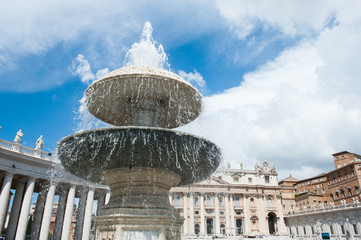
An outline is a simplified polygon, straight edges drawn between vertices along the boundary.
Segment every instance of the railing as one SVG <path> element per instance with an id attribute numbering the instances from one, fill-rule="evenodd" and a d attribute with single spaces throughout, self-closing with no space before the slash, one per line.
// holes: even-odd
<path id="1" fill-rule="evenodd" d="M 15 143 L 0 139 L 0 148 L 6 149 L 11 151 L 18 152 L 22 154 L 30 156 L 47 160 L 55 162 L 56 160 L 51 154 L 43 151 L 39 149 L 34 149 Z"/>
<path id="2" fill-rule="evenodd" d="M 286 217 L 289 216 L 294 216 L 306 214 L 316 213 L 333 211 L 349 209 L 356 208 L 361 208 L 361 203 L 359 202 L 354 202 L 356 203 L 352 203 L 340 205 L 327 206 L 310 209 L 304 209 L 293 212 L 285 215 Z"/>

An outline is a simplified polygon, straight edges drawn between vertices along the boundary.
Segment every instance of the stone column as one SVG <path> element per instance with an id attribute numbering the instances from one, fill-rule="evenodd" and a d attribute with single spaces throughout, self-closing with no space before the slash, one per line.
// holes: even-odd
<path id="1" fill-rule="evenodd" d="M 244 234 L 248 234 L 250 233 L 250 229 L 249 225 L 250 221 L 249 215 L 248 198 L 248 196 L 244 196 L 243 199 L 244 215 Z"/>
<path id="2" fill-rule="evenodd" d="M 1 190 L 0 197 L 0 232 L 2 231 L 2 227 L 4 224 L 5 219 L 7 214 L 8 208 L 7 210 L 9 197 L 10 196 L 10 192 L 13 176 L 14 175 L 10 173 L 6 173 L 4 178 Z"/>
<path id="3" fill-rule="evenodd" d="M 219 197 L 217 193 L 215 195 L 215 229 L 216 227 L 215 231 L 216 235 L 220 235 L 220 223 L 219 206 Z"/>
<path id="4" fill-rule="evenodd" d="M 281 196 L 279 195 L 278 197 L 277 195 L 275 199 L 276 201 L 278 212 L 279 220 L 277 225 L 278 229 L 278 234 L 286 234 L 286 228 L 284 220 L 282 205 L 281 200 Z"/>
<path id="5" fill-rule="evenodd" d="M 264 204 L 265 203 L 264 196 L 259 196 L 258 199 L 258 207 L 259 219 L 260 233 L 262 234 L 266 234 L 268 233 L 267 228 L 268 230 L 268 227 L 266 223 L 266 219 L 265 214 L 266 212 Z"/>
<path id="6" fill-rule="evenodd" d="M 184 235 L 187 235 L 188 233 L 188 208 L 187 204 L 188 198 L 187 193 L 184 193 L 183 198 L 183 207 L 184 205 L 183 214 L 184 218 L 183 231 Z"/>
<path id="7" fill-rule="evenodd" d="M 67 198 L 68 190 L 63 188 L 65 187 L 63 186 L 61 186 L 60 190 L 60 194 L 57 209 L 55 222 L 53 236 L 53 240 L 60 240 L 61 238 L 62 228 L 64 220 L 64 216 L 65 206 Z"/>
<path id="8" fill-rule="evenodd" d="M 201 210 L 201 214 L 200 218 L 201 216 L 200 233 L 201 235 L 205 235 L 206 234 L 205 229 L 205 214 L 204 197 L 205 197 L 204 194 L 201 194 L 200 197 L 200 204 Z"/>
<path id="9" fill-rule="evenodd" d="M 14 239 L 15 237 L 16 230 L 19 216 L 20 214 L 21 205 L 23 197 L 25 185 L 25 182 L 21 181 L 18 181 L 14 199 L 10 215 L 10 217 L 7 230 L 6 233 L 6 239 Z"/>
<path id="10" fill-rule="evenodd" d="M 230 219 L 231 225 L 231 233 L 234 237 L 235 233 L 235 218 L 234 213 L 235 213 L 234 209 L 233 194 L 231 194 L 230 197 L 230 213 L 231 221 Z"/>
<path id="11" fill-rule="evenodd" d="M 194 224 L 195 226 L 194 221 L 194 193 L 190 193 L 190 232 L 193 236 L 195 234 L 194 231 Z"/>
<path id="12" fill-rule="evenodd" d="M 225 212 L 226 224 L 225 229 L 226 227 L 225 231 L 226 235 L 229 235 L 230 233 L 230 219 L 229 204 L 229 200 L 228 195 L 227 193 L 224 197 L 225 203 Z"/>
<path id="13" fill-rule="evenodd" d="M 52 214 L 53 208 L 53 204 L 56 187 L 56 186 L 54 183 L 50 183 L 47 196 L 46 195 L 46 200 L 45 202 L 43 218 L 40 233 L 40 240 L 46 240 L 48 239 L 49 229 L 51 221 Z"/>
<path id="14" fill-rule="evenodd" d="M 35 179 L 31 178 L 30 180 L 29 178 L 26 188 L 25 193 L 22 204 L 18 223 L 15 240 L 16 239 L 24 239 L 25 237 L 28 221 L 29 217 L 29 213 L 31 205 L 32 197 L 35 185 Z"/>
<path id="15" fill-rule="evenodd" d="M 68 240 L 69 238 L 70 231 L 73 214 L 73 209 L 75 193 L 75 185 L 71 185 L 69 190 L 67 200 L 64 217 L 62 232 L 61 236 L 61 240 Z"/>
<path id="16" fill-rule="evenodd" d="M 40 229 L 42 218 L 44 208 L 44 204 L 47 191 L 42 187 L 37 199 L 34 214 L 33 222 L 31 227 L 31 231 L 30 240 L 38 240 L 39 238 Z"/>
<path id="17" fill-rule="evenodd" d="M 105 205 L 107 205 L 109 201 L 110 197 L 110 193 L 111 195 L 110 190 L 108 190 L 105 197 Z"/>
<path id="18" fill-rule="evenodd" d="M 89 240 L 89 236 L 91 227 L 91 221 L 93 204 L 94 196 L 94 189 L 92 188 L 90 188 L 88 192 L 88 196 L 87 197 L 85 213 L 83 229 L 82 240 Z"/>
<path id="19" fill-rule="evenodd" d="M 87 195 L 87 190 L 86 188 L 82 188 L 79 192 L 80 192 L 80 196 L 79 201 L 77 213 L 76 224 L 74 236 L 74 239 L 82 239 L 83 230 L 84 218 L 86 205 Z"/>

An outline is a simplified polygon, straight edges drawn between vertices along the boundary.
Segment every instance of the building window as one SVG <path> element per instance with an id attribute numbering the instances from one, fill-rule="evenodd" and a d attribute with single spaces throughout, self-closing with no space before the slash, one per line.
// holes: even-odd
<path id="1" fill-rule="evenodd" d="M 199 213 L 199 211 L 195 211 L 195 215 L 198 215 Z"/>
<path id="2" fill-rule="evenodd" d="M 322 188 L 322 193 L 325 194 L 325 190 L 323 189 Z"/>
<path id="3" fill-rule="evenodd" d="M 207 207 L 212 206 L 211 199 L 211 197 L 210 196 L 206 196 L 206 206 L 209 206 Z"/>
<path id="4" fill-rule="evenodd" d="M 220 211 L 220 215 L 224 215 L 224 211 Z"/>
<path id="5" fill-rule="evenodd" d="M 305 236 L 306 234 L 306 227 L 303 227 L 303 230 Z"/>
<path id="6" fill-rule="evenodd" d="M 341 225 L 341 230 L 342 234 L 345 234 L 345 230 L 344 225 Z"/>
<path id="7" fill-rule="evenodd" d="M 175 201 L 175 205 L 178 206 L 180 205 L 180 196 L 176 196 Z"/>
<path id="8" fill-rule="evenodd" d="M 314 228 L 313 226 L 311 227 L 312 235 L 316 234 L 315 233 Z"/>
<path id="9" fill-rule="evenodd" d="M 361 193 L 359 191 L 359 187 L 357 186 L 355 186 L 355 190 L 357 194 Z"/>
<path id="10" fill-rule="evenodd" d="M 237 215 L 241 215 L 241 211 L 237 211 L 236 214 Z"/>
<path id="11" fill-rule="evenodd" d="M 330 226 L 330 233 L 333 234 L 334 234 L 333 226 L 331 224 Z"/>
<path id="12" fill-rule="evenodd" d="M 240 205 L 240 201 L 239 197 L 235 197 L 235 206 L 239 207 Z"/>
<path id="13" fill-rule="evenodd" d="M 239 177 L 233 177 L 234 182 L 238 182 L 239 181 Z"/>
<path id="14" fill-rule="evenodd" d="M 358 232 L 357 225 L 355 224 L 353 224 L 354 233 L 357 234 L 358 234 Z"/>
<path id="15" fill-rule="evenodd" d="M 336 198 L 339 198 L 339 193 L 338 192 L 334 193 L 336 194 Z"/>
<path id="16" fill-rule="evenodd" d="M 270 183 L 270 177 L 269 176 L 265 176 L 265 183 Z"/>
<path id="17" fill-rule="evenodd" d="M 268 207 L 272 207 L 272 199 L 270 198 L 267 199 Z"/>
<path id="18" fill-rule="evenodd" d="M 248 178 L 248 183 L 252 183 L 252 178 Z"/>
<path id="19" fill-rule="evenodd" d="M 355 176 L 355 172 L 353 170 L 352 172 L 352 176 Z"/>
<path id="20" fill-rule="evenodd" d="M 194 230 L 195 234 L 199 234 L 200 233 L 200 229 L 199 224 L 195 224 L 194 228 L 195 232 Z"/>
<path id="21" fill-rule="evenodd" d="M 197 206 L 198 204 L 198 197 L 195 197 L 194 200 L 194 206 Z"/>
<path id="22" fill-rule="evenodd" d="M 222 224 L 220 226 L 220 233 L 223 235 L 225 235 L 225 226 L 226 225 Z"/>
<path id="23" fill-rule="evenodd" d="M 342 188 L 341 193 L 344 198 L 345 196 L 345 192 Z"/>
<path id="24" fill-rule="evenodd" d="M 348 188 L 348 192 L 350 196 L 352 196 L 352 192 L 351 188 Z"/>
<path id="25" fill-rule="evenodd" d="M 223 198 L 221 198 L 223 197 L 219 198 L 219 206 L 222 206 L 223 204 Z"/>
<path id="26" fill-rule="evenodd" d="M 341 181 L 342 180 L 341 176 L 338 176 L 339 181 Z"/>

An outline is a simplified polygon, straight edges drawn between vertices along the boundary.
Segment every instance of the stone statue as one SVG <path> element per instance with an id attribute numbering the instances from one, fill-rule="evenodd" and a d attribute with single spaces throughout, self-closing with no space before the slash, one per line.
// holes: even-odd
<path id="1" fill-rule="evenodd" d="M 36 144 L 36 148 L 34 149 L 40 150 L 43 146 L 44 143 L 42 139 L 43 136 L 42 135 L 37 139 Z"/>
<path id="2" fill-rule="evenodd" d="M 231 167 L 231 165 L 229 161 L 227 164 L 227 169 L 230 169 Z"/>
<path id="3" fill-rule="evenodd" d="M 243 170 L 243 165 L 244 164 L 240 163 L 240 170 Z"/>
<path id="4" fill-rule="evenodd" d="M 21 137 L 25 135 L 23 134 L 21 128 L 17 133 L 16 138 L 15 136 L 14 143 L 15 143 L 19 144 L 21 141 Z"/>

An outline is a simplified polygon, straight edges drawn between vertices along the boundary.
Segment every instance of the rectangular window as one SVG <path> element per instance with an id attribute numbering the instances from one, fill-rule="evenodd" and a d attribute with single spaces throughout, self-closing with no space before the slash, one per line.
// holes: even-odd
<path id="1" fill-rule="evenodd" d="M 357 234 L 358 234 L 358 232 L 357 225 L 355 224 L 353 224 L 354 233 Z"/>
<path id="2" fill-rule="evenodd" d="M 265 176 L 265 182 L 268 183 L 270 182 L 270 177 L 269 176 Z"/>
<path id="3" fill-rule="evenodd" d="M 239 180 L 239 178 L 237 177 L 235 177 L 233 178 L 234 182 L 238 182 Z"/>
<path id="4" fill-rule="evenodd" d="M 345 230 L 344 225 L 341 225 L 341 230 L 342 234 L 345 234 Z"/>
<path id="5" fill-rule="evenodd" d="M 251 183 L 252 183 L 252 178 L 248 178 L 248 182 Z"/>
<path id="6" fill-rule="evenodd" d="M 330 225 L 330 233 L 333 234 L 334 234 L 333 227 L 334 226 Z"/>

